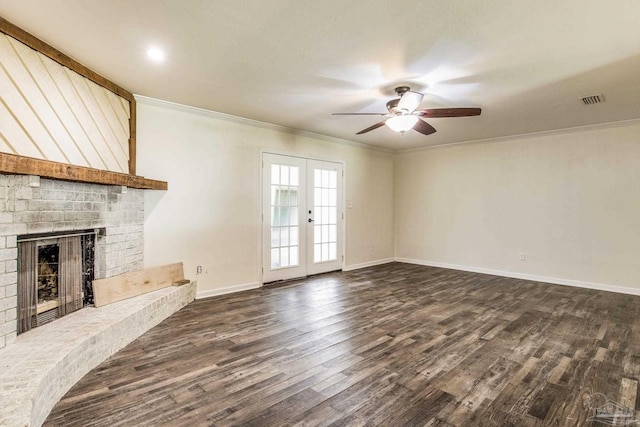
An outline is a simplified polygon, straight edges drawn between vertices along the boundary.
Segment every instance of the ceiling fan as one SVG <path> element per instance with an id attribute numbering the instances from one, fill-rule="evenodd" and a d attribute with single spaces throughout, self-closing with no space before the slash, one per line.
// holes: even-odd
<path id="1" fill-rule="evenodd" d="M 408 86 L 400 86 L 394 89 L 399 98 L 391 100 L 386 104 L 389 113 L 334 113 L 331 115 L 371 115 L 384 116 L 389 118 L 381 122 L 375 124 L 357 133 L 357 135 L 363 134 L 381 127 L 385 124 L 393 130 L 402 134 L 411 129 L 423 134 L 428 135 L 436 132 L 435 128 L 423 120 L 422 117 L 433 118 L 476 116 L 481 114 L 481 108 L 444 108 L 417 110 L 424 96 L 422 93 L 411 91 Z"/>

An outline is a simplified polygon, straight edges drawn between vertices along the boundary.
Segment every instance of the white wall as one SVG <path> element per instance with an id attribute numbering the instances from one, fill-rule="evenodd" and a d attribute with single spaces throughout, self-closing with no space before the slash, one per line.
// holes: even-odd
<path id="1" fill-rule="evenodd" d="M 346 209 L 345 262 L 347 266 L 392 258 L 394 254 L 394 216 L 393 201 L 394 159 L 393 154 L 356 146 L 288 133 L 271 126 L 255 126 L 241 120 L 225 120 L 214 114 L 142 98 L 137 103 L 137 173 L 146 177 L 168 181 L 169 191 L 145 191 L 145 266 L 151 266 L 184 261 L 186 277 L 198 280 L 198 291 L 201 295 L 214 293 L 233 286 L 258 284 L 261 261 L 259 249 L 260 224 L 258 217 L 260 200 L 259 181 L 261 149 L 326 160 L 345 162 L 345 199 L 353 201 L 353 209 Z M 195 276 L 197 265 L 202 265 L 205 273 Z"/>
<path id="2" fill-rule="evenodd" d="M 346 267 L 394 258 L 430 264 L 582 285 L 625 287 L 640 290 L 640 125 L 639 121 L 454 146 L 393 154 L 302 135 L 295 135 L 270 126 L 260 126 L 162 102 L 141 99 L 138 104 L 138 174 L 169 181 L 169 192 L 146 191 L 145 266 L 152 266 L 183 260 L 187 277 L 198 280 L 200 294 L 214 293 L 238 285 L 256 285 L 260 280 L 259 163 L 261 149 L 345 163 L 345 199 L 353 201 L 353 209 L 346 209 Z M 196 265 L 202 265 L 206 273 L 195 276 Z M 519 261 L 519 252 L 525 252 L 526 261 Z"/>
<path id="3" fill-rule="evenodd" d="M 522 137 L 400 154 L 396 160 L 396 256 L 421 262 L 482 270 L 495 270 L 509 274 L 539 276 L 559 282 L 574 281 L 578 285 L 601 284 L 640 289 L 640 122 L 635 122 Z M 519 251 L 525 252 L 525 261 L 519 261 Z"/>

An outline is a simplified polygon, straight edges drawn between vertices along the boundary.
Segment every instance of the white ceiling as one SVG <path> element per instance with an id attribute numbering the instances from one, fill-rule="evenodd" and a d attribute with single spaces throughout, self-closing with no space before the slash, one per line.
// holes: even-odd
<path id="1" fill-rule="evenodd" d="M 392 149 L 434 145 L 640 118 L 640 1 L 636 0 L 492 0 L 233 0 L 0 0 L 0 15 L 134 93 L 308 131 Z M 354 133 L 380 121 L 380 117 L 332 116 L 332 112 L 385 112 L 385 102 L 394 97 L 393 88 L 403 83 L 426 93 L 421 108 L 456 107 L 482 107 L 480 117 L 429 119 L 438 132 L 427 137 L 412 131 L 403 136 L 383 127 L 361 136 Z M 153 64 L 144 54 L 151 45 L 163 47 L 168 59 L 162 64 Z M 602 104 L 584 107 L 578 98 L 602 92 L 607 100 Z"/>

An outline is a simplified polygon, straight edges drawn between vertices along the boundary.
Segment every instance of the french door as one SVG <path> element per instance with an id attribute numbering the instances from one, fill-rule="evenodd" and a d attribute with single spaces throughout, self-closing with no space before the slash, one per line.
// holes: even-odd
<path id="1" fill-rule="evenodd" d="M 338 163 L 263 153 L 263 282 L 289 279 L 341 269 L 343 260 L 343 221 L 342 192 L 343 172 L 342 165 Z"/>

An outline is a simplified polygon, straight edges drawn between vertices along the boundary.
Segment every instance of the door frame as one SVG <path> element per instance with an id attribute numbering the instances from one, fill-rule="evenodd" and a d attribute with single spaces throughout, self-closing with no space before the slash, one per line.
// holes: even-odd
<path id="1" fill-rule="evenodd" d="M 347 176 L 345 160 L 337 160 L 326 158 L 306 156 L 273 149 L 262 148 L 259 153 L 258 162 L 258 185 L 257 190 L 259 197 L 257 208 L 257 218 L 259 227 L 257 227 L 258 241 L 257 249 L 259 262 L 257 267 L 259 280 L 258 281 L 259 287 L 264 287 L 264 281 L 263 269 L 264 263 L 264 253 L 263 249 L 264 239 L 264 231 L 263 208 L 264 204 L 263 185 L 263 157 L 264 153 L 298 158 L 306 160 L 315 160 L 340 164 L 343 170 L 342 185 L 342 211 L 343 217 L 341 233 L 342 255 L 341 270 L 344 270 L 346 259 L 346 221 L 347 217 L 346 210 L 346 182 Z"/>

